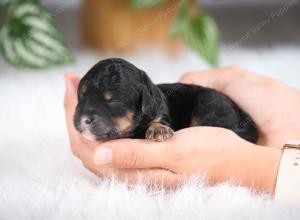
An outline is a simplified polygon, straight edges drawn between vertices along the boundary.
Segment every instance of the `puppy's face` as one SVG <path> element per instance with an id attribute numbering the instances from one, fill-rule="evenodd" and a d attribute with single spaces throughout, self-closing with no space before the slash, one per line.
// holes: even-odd
<path id="1" fill-rule="evenodd" d="M 112 139 L 124 137 L 130 137 L 133 131 L 138 126 L 142 106 L 140 70 L 123 60 L 117 59 L 110 59 L 99 62 L 81 79 L 78 89 L 78 103 L 74 117 L 74 123 L 77 130 L 86 138 L 90 140 L 95 140 Z"/>

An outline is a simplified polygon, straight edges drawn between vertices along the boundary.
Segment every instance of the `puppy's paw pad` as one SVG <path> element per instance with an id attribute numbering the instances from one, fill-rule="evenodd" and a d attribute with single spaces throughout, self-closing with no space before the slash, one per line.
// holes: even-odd
<path id="1" fill-rule="evenodd" d="M 147 129 L 146 134 L 146 139 L 157 141 L 163 141 L 173 136 L 174 135 L 174 131 L 169 127 L 161 124 L 159 123 L 154 123 Z"/>

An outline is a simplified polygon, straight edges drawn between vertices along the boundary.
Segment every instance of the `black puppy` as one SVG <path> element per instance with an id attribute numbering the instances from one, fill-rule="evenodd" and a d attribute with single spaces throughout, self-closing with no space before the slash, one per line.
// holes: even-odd
<path id="1" fill-rule="evenodd" d="M 254 123 L 251 118 L 226 96 L 216 91 L 211 89 L 193 85 L 188 85 L 179 83 L 154 85 L 146 73 L 125 60 L 117 58 L 111 58 L 99 62 L 89 70 L 87 74 L 81 79 L 78 89 L 78 103 L 74 118 L 74 123 L 77 130 L 85 137 L 91 140 L 106 140 L 126 137 L 137 138 L 146 138 L 151 140 L 160 141 L 164 140 L 172 136 L 176 130 L 194 126 L 210 126 L 227 128 L 233 131 L 241 137 L 251 142 L 256 142 L 258 138 L 258 133 Z"/>

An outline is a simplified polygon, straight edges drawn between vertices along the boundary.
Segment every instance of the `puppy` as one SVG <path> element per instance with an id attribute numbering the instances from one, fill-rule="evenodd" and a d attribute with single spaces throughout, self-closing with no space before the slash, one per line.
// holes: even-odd
<path id="1" fill-rule="evenodd" d="M 154 85 L 146 73 L 127 61 L 117 58 L 111 58 L 99 62 L 89 70 L 85 76 L 81 79 L 78 89 L 78 103 L 74 117 L 74 125 L 81 135 L 90 140 L 106 140 L 120 138 L 144 138 L 156 141 L 162 141 L 173 136 L 174 131 L 193 126 L 209 126 L 226 128 L 231 130 L 246 140 L 255 143 L 258 138 L 258 133 L 255 125 L 251 118 L 226 96 L 212 89 L 206 88 L 200 86 L 183 84 L 179 83 Z"/>

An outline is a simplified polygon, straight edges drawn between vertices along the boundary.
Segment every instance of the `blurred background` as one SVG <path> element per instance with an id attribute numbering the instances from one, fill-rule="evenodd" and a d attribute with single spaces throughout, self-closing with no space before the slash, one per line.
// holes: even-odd
<path id="1" fill-rule="evenodd" d="M 134 0 L 67 0 L 63 1 L 55 0 L 1 0 L 2 7 L 0 41 L 1 50 L 0 65 L 0 121 L 12 129 L 1 126 L 0 146 L 17 146 L 19 142 L 14 140 L 14 133 L 19 134 L 21 139 L 25 139 L 31 144 L 33 134 L 39 140 L 41 136 L 48 138 L 53 136 L 55 140 L 66 138 L 63 107 L 64 86 L 63 73 L 70 72 L 83 76 L 97 61 L 110 57 L 123 57 L 148 73 L 155 83 L 177 81 L 183 73 L 196 70 L 204 70 L 210 67 L 236 65 L 280 80 L 295 88 L 300 89 L 300 0 L 267 0 L 263 1 L 213 0 L 192 1 Z"/>
<path id="2" fill-rule="evenodd" d="M 45 136 L 65 138 L 63 105 L 64 87 L 63 76 L 67 71 L 83 76 L 97 61 L 110 57 L 123 57 L 147 72 L 155 83 L 176 82 L 182 74 L 189 71 L 202 70 L 213 67 L 235 65 L 283 81 L 292 87 L 300 89 L 300 0 L 253 0 L 249 1 L 229 0 L 204 0 L 200 1 L 154 0 L 62 0 L 0 0 L 0 5 L 4 6 L 0 12 L 1 29 L 0 34 L 0 102 L 3 106 L 0 110 L 0 120 L 12 129 L 0 128 L 1 137 L 0 141 L 11 142 L 13 138 L 11 131 L 23 133 L 26 138 L 43 131 Z"/>
<path id="3" fill-rule="evenodd" d="M 213 0 L 189 1 L 189 14 L 206 13 L 214 19 L 217 27 L 210 23 L 195 22 L 190 30 L 179 32 L 175 38 L 170 36 L 170 31 L 176 22 L 178 14 L 181 9 L 180 1 L 171 0 L 167 1 L 151 0 L 144 1 L 138 0 L 123 1 L 119 0 L 106 1 L 102 0 L 42 0 L 40 3 L 45 10 L 50 13 L 70 52 L 74 59 L 73 63 L 66 58 L 66 65 L 50 65 L 50 68 L 39 68 L 38 70 L 21 66 L 16 68 L 1 59 L 0 63 L 2 72 L 24 73 L 54 72 L 61 74 L 65 71 L 75 72 L 82 75 L 96 62 L 100 59 L 114 56 L 123 57 L 131 61 L 139 67 L 145 69 L 155 82 L 175 81 L 183 73 L 188 71 L 205 69 L 215 65 L 214 58 L 218 56 L 218 66 L 237 65 L 284 81 L 294 87 L 300 88 L 300 79 L 298 75 L 298 62 L 300 55 L 299 49 L 300 43 L 300 5 L 298 0 L 267 0 L 263 1 Z M 218 31 L 218 39 L 215 41 L 214 28 Z M 220 46 L 216 45 L 219 38 Z M 64 64 L 63 58 L 59 60 Z M 33 27 L 38 24 L 32 23 Z M 27 0 L 16 0 L 21 2 Z M 35 47 L 30 49 L 36 51 Z M 1 19 L 3 24 L 5 19 Z"/>

